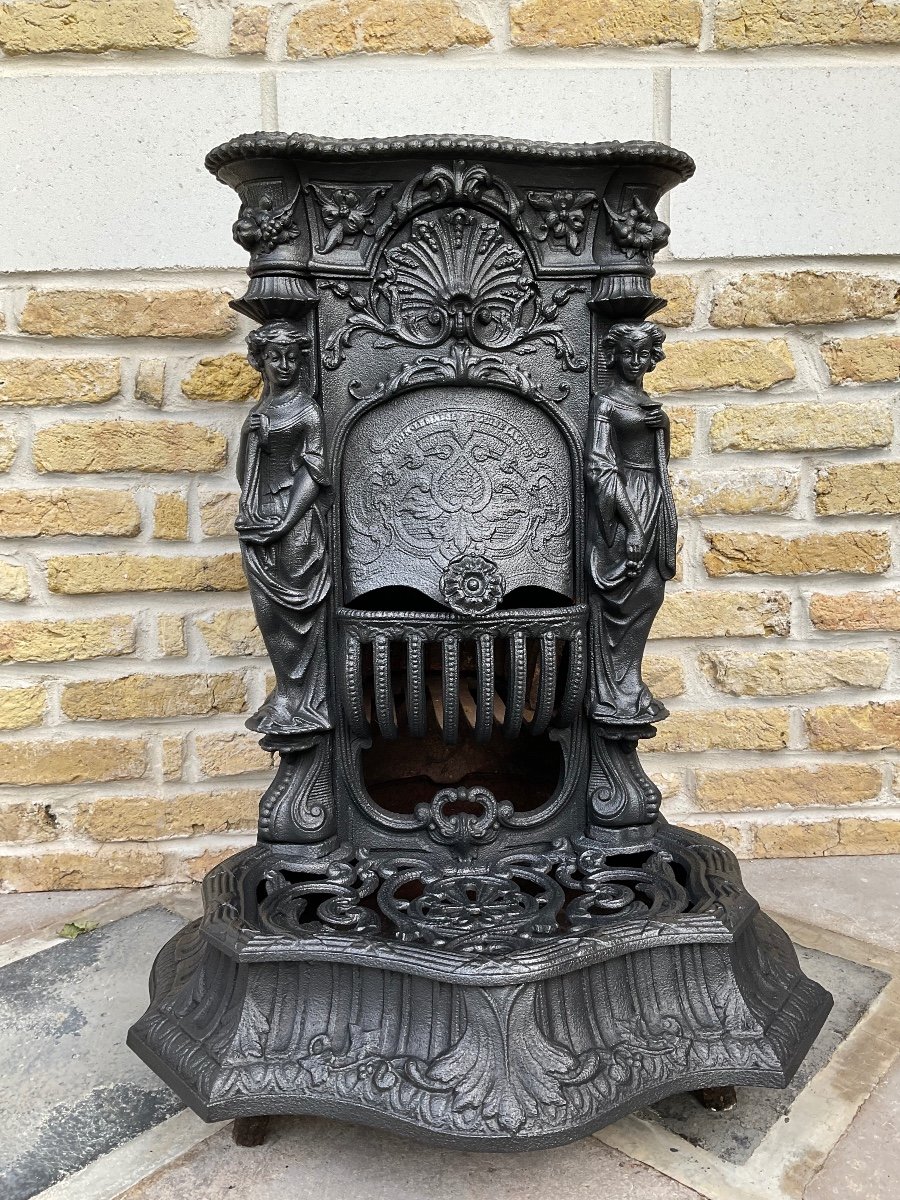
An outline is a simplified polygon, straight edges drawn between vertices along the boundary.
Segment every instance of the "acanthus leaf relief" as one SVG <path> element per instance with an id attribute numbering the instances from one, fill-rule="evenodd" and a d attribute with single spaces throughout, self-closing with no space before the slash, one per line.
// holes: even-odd
<path id="1" fill-rule="evenodd" d="M 466 208 L 456 208 L 413 220 L 409 239 L 386 252 L 368 295 L 362 297 L 343 284 L 327 284 L 336 295 L 347 300 L 352 311 L 343 326 L 335 329 L 325 343 L 323 366 L 336 370 L 357 333 L 367 332 L 377 336 L 376 349 L 399 343 L 422 348 L 435 348 L 452 340 L 468 342 L 485 351 L 511 350 L 517 353 L 533 353 L 535 342 L 547 343 L 567 370 L 584 371 L 588 362 L 575 348 L 556 319 L 560 310 L 581 287 L 574 284 L 557 288 L 547 303 L 526 264 L 524 252 L 507 240 L 498 221 Z"/>

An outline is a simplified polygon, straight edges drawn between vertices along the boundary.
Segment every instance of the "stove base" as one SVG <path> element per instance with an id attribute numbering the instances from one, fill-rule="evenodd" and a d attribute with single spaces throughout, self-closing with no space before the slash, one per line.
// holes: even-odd
<path id="1" fill-rule="evenodd" d="M 785 1086 L 831 1010 L 831 996 L 801 973 L 790 939 L 746 895 L 732 854 L 705 838 L 663 825 L 653 848 L 693 864 L 684 887 L 691 901 L 686 912 L 611 919 L 598 928 L 546 938 L 526 948 L 473 955 L 361 934 L 306 929 L 295 937 L 255 929 L 241 912 L 240 888 L 277 849 L 257 846 L 214 869 L 205 884 L 206 913 L 164 947 L 153 969 L 151 1007 L 129 1032 L 129 1045 L 205 1120 L 272 1114 L 314 1114 L 364 1123 L 462 1149 L 523 1150 L 573 1141 L 669 1094 L 735 1085 Z"/>

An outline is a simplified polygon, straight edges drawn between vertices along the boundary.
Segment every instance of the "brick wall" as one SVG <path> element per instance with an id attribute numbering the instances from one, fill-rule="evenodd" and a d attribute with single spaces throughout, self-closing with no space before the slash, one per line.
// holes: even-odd
<path id="1" fill-rule="evenodd" d="M 28 0 L 0 5 L 0 662 L 0 888 L 115 886 L 194 878 L 246 840 L 271 764 L 241 724 L 266 693 L 267 660 L 249 608 L 233 537 L 235 440 L 257 380 L 241 358 L 246 325 L 225 303 L 239 289 L 244 256 L 228 239 L 235 199 L 201 169 L 204 151 L 237 132 L 277 126 L 345 136 L 446 130 L 577 140 L 657 136 L 695 155 L 699 171 L 662 213 L 675 230 L 656 283 L 669 300 L 667 358 L 650 380 L 674 417 L 674 483 L 682 520 L 681 570 L 655 628 L 647 674 L 673 711 L 647 757 L 673 818 L 706 828 L 748 857 L 900 851 L 900 782 L 890 761 L 900 733 L 898 545 L 891 519 L 900 497 L 896 418 L 900 357 L 900 214 L 897 207 L 900 5 L 872 0 L 329 0 L 232 6 L 225 0 Z"/>

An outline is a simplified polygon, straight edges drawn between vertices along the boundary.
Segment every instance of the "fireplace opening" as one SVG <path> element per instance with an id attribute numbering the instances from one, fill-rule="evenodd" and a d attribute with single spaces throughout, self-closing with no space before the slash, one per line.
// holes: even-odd
<path id="1" fill-rule="evenodd" d="M 363 703 L 369 722 L 371 745 L 362 755 L 362 776 L 367 792 L 380 807 L 397 814 L 411 814 L 419 803 L 429 803 L 440 788 L 484 786 L 502 803 L 509 802 L 517 812 L 533 811 L 548 802 L 557 788 L 562 767 L 561 746 L 548 735 L 560 702 L 561 680 L 566 678 L 568 647 L 559 645 L 562 670 L 555 672 L 553 705 L 547 720 L 543 700 L 548 680 L 541 686 L 542 664 L 547 661 L 536 639 L 528 638 L 526 645 L 525 691 L 521 727 L 511 730 L 506 715 L 511 683 L 507 663 L 499 659 L 494 674 L 490 724 L 485 721 L 484 679 L 479 676 L 479 653 L 474 641 L 460 641 L 458 650 L 459 676 L 455 711 L 448 710 L 441 647 L 432 643 L 423 648 L 424 704 L 418 707 L 417 731 L 411 730 L 405 674 L 407 663 L 402 646 L 391 647 L 389 674 L 394 727 L 387 737 L 375 716 L 377 704 L 372 646 L 365 647 L 362 659 Z"/>
<path id="2" fill-rule="evenodd" d="M 386 586 L 362 593 L 348 603 L 347 607 L 358 611 L 392 613 L 449 612 L 448 607 L 415 588 L 406 586 Z M 519 586 L 504 596 L 493 612 L 568 607 L 574 603 L 571 597 L 549 588 L 537 586 Z"/>

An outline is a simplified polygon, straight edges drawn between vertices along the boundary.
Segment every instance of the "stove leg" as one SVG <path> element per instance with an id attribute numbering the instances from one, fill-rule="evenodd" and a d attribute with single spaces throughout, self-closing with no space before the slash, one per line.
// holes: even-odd
<path id="1" fill-rule="evenodd" d="M 253 1147 L 260 1146 L 265 1142 L 271 1118 L 267 1115 L 256 1116 L 240 1117 L 235 1119 L 232 1128 L 232 1139 L 236 1145 L 244 1147 Z"/>
<path id="2" fill-rule="evenodd" d="M 700 1103 L 705 1109 L 716 1112 L 729 1111 L 736 1107 L 737 1101 L 735 1086 L 725 1086 L 723 1087 L 713 1087 L 698 1089 L 694 1094 Z"/>

